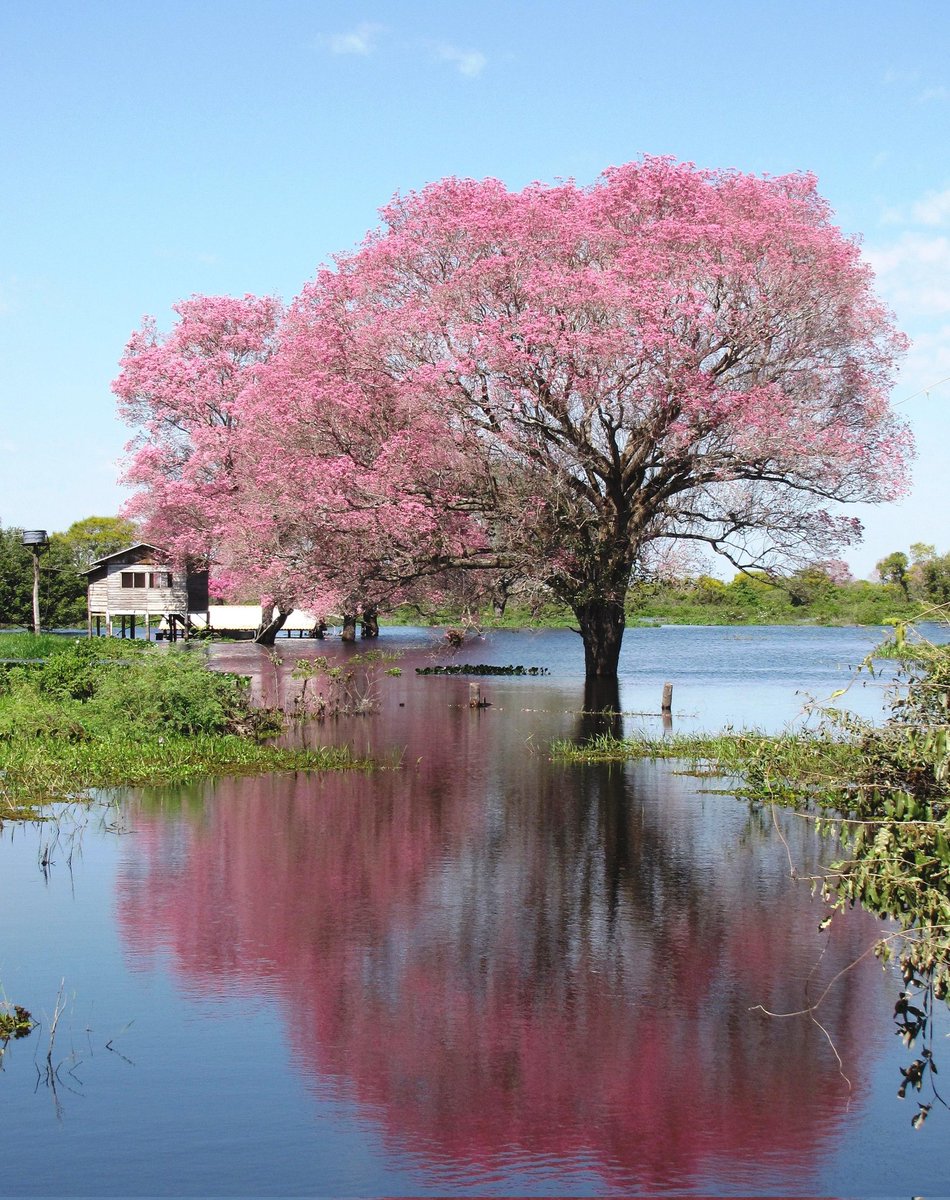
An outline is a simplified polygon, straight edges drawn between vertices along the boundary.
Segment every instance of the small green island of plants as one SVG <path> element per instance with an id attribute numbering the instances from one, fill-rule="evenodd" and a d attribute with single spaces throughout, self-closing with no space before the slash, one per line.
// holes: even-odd
<path id="1" fill-rule="evenodd" d="M 327 770 L 361 766 L 342 748 L 290 749 L 266 743 L 281 728 L 281 714 L 252 706 L 246 678 L 208 670 L 203 651 L 116 639 L 68 640 L 56 636 L 0 635 L 0 747 L 0 820 L 37 815 L 48 802 L 86 797 L 91 789 L 182 782 L 206 776 L 296 769 Z"/>

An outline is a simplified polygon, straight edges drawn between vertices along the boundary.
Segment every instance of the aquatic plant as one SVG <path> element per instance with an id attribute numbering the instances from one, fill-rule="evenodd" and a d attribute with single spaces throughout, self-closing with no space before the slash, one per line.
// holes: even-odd
<path id="1" fill-rule="evenodd" d="M 20 1005 L 14 1005 L 4 1002 L 0 1007 L 0 1057 L 7 1043 L 12 1039 L 20 1039 L 29 1035 L 36 1026 L 29 1011 Z"/>
<path id="2" fill-rule="evenodd" d="M 399 654 L 373 650 L 351 655 L 344 660 L 331 663 L 327 656 L 299 659 L 292 672 L 292 678 L 302 681 L 302 687 L 295 699 L 293 713 L 299 717 L 319 720 L 346 715 L 365 715 L 377 710 L 380 702 L 380 687 L 383 676 L 399 677 L 402 669 L 391 664 L 398 662 Z"/>
<path id="3" fill-rule="evenodd" d="M 447 664 L 445 665 L 436 665 L 415 669 L 417 676 L 440 675 L 446 676 L 459 675 L 492 676 L 538 676 L 550 674 L 548 668 L 536 666 L 528 667 L 521 665 L 469 664 Z"/>

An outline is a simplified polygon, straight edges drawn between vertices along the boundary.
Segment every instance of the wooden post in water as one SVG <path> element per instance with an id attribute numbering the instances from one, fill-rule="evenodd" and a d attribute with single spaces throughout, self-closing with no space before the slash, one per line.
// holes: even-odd
<path id="1" fill-rule="evenodd" d="M 661 711 L 664 715 L 671 713 L 672 705 L 672 698 L 673 684 L 668 681 L 664 683 L 662 696 Z"/>
<path id="2" fill-rule="evenodd" d="M 481 708 L 487 706 L 487 702 L 482 699 L 480 683 L 474 682 L 469 684 L 469 704 L 470 708 Z"/>

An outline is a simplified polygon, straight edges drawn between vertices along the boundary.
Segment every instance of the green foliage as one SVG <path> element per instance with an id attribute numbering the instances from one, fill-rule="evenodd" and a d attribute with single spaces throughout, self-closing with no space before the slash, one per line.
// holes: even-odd
<path id="1" fill-rule="evenodd" d="M 834 582 L 824 570 L 816 567 L 801 570 L 786 578 L 774 580 L 764 575 L 739 574 L 728 583 L 705 576 L 689 579 L 641 584 L 630 593 L 627 616 L 632 620 L 647 620 L 669 624 L 779 624 L 878 625 L 892 623 L 895 618 L 911 619 L 922 611 L 920 604 L 911 600 L 895 585 L 864 581 Z"/>
<path id="2" fill-rule="evenodd" d="M 71 644 L 69 639 L 57 634 L 44 634 L 36 635 L 25 632 L 0 632 L 0 662 L 7 659 L 41 659 L 65 651 Z"/>
<path id="3" fill-rule="evenodd" d="M 707 575 L 671 580 L 637 581 L 627 593 L 627 618 L 630 623 L 702 625 L 769 624 L 882 625 L 921 618 L 945 591 L 950 600 L 950 555 L 922 560 L 903 577 L 884 567 L 890 559 L 907 561 L 907 556 L 897 552 L 877 565 L 883 581 L 841 580 L 825 564 L 801 569 L 786 577 L 773 578 L 762 573 L 738 574 L 729 583 Z M 388 616 L 391 624 L 415 624 L 421 620 L 434 625 L 486 628 L 573 627 L 577 618 L 561 604 L 540 602 L 532 606 L 510 602 L 502 614 L 486 607 L 473 619 L 449 608 L 424 614 L 407 607 Z M 918 547 L 929 552 L 933 547 Z"/>
<path id="4" fill-rule="evenodd" d="M 8 1041 L 12 1039 L 20 1039 L 29 1035 L 35 1026 L 32 1016 L 26 1009 L 19 1005 L 10 1005 L 3 1001 L 0 1005 L 0 1058 Z"/>
<path id="5" fill-rule="evenodd" d="M 21 529 L 0 529 L 0 625 L 30 625 L 32 618 L 32 602 L 33 568 L 31 555 L 21 543 Z"/>
<path id="6" fill-rule="evenodd" d="M 64 533 L 54 534 L 51 540 L 61 545 L 72 564 L 80 571 L 87 569 L 94 561 L 132 545 L 139 540 L 138 530 L 133 522 L 125 518 L 110 516 L 91 516 L 73 523 Z"/>
<path id="7" fill-rule="evenodd" d="M 102 648 L 97 641 L 86 639 L 70 643 L 62 652 L 52 655 L 35 673 L 36 686 L 39 694 L 55 700 L 85 700 L 94 695 L 107 667 L 101 662 Z"/>
<path id="8" fill-rule="evenodd" d="M 100 674 L 95 695 L 96 720 L 99 727 L 133 726 L 145 734 L 163 731 L 173 736 L 223 733 L 232 730 L 249 709 L 245 693 L 246 683 L 238 677 L 208 671 L 202 656 L 168 647 L 164 652 L 143 656 L 132 671 L 129 667 L 112 665 Z"/>
<path id="9" fill-rule="evenodd" d="M 86 612 L 86 582 L 80 571 L 80 562 L 67 536 L 53 533 L 47 548 L 40 554 L 40 617 L 43 627 L 69 627 L 85 621 Z M 15 626 L 32 626 L 33 556 L 21 543 L 22 530 L 18 528 L 0 529 L 0 625 Z"/>
<path id="10" fill-rule="evenodd" d="M 38 664 L 25 654 L 23 663 L 6 667 L 0 674 L 0 819 L 32 812 L 37 802 L 79 794 L 89 788 L 184 780 L 210 774 L 294 768 L 322 768 L 354 765 L 345 750 L 294 752 L 259 744 L 259 739 L 280 729 L 279 715 L 251 707 L 246 679 L 207 670 L 203 655 L 186 649 L 115 639 L 60 640 L 55 652 Z"/>
<path id="11" fill-rule="evenodd" d="M 899 588 L 905 598 L 908 594 L 908 569 L 909 565 L 907 555 L 899 550 L 888 555 L 876 564 L 877 573 L 882 582 L 894 585 Z"/>

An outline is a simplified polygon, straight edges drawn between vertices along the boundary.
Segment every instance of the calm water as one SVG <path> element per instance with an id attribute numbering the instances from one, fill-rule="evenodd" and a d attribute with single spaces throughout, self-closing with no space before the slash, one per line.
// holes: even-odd
<path id="1" fill-rule="evenodd" d="M 544 678 L 483 680 L 491 708 L 469 711 L 467 678 L 416 678 L 413 666 L 453 660 L 426 631 L 386 630 L 381 646 L 404 650 L 402 678 L 385 680 L 379 715 L 321 726 L 312 735 L 384 753 L 390 770 L 341 776 L 280 776 L 134 793 L 62 819 L 56 841 L 48 827 L 7 827 L 0 838 L 0 977 L 6 997 L 51 1018 L 61 984 L 64 1004 L 47 1071 L 48 1028 L 7 1047 L 0 1076 L 4 1145 L 0 1195 L 440 1195 L 515 1194 L 930 1195 L 950 1192 L 950 1115 L 936 1111 L 918 1133 L 909 1124 L 917 1104 L 895 1097 L 907 1054 L 890 1023 L 898 982 L 865 953 L 884 927 L 858 911 L 819 933 L 822 911 L 807 882 L 830 853 L 795 816 L 757 813 L 667 764 L 575 768 L 549 762 L 551 739 L 587 733 L 579 640 L 569 633 L 500 634 L 466 647 L 454 660 L 549 666 Z M 663 729 L 656 712 L 663 681 L 674 681 L 674 729 L 743 724 L 775 729 L 799 718 L 806 696 L 828 697 L 877 639 L 872 630 L 633 630 L 626 641 L 622 698 L 627 728 Z M 277 665 L 250 644 L 214 648 L 218 665 L 245 671 L 265 700 L 293 686 L 286 676 L 294 658 L 347 648 L 286 640 Z M 844 700 L 871 716 L 882 709 L 877 685 L 851 688 Z M 853 962 L 810 1018 L 797 1013 Z"/>

